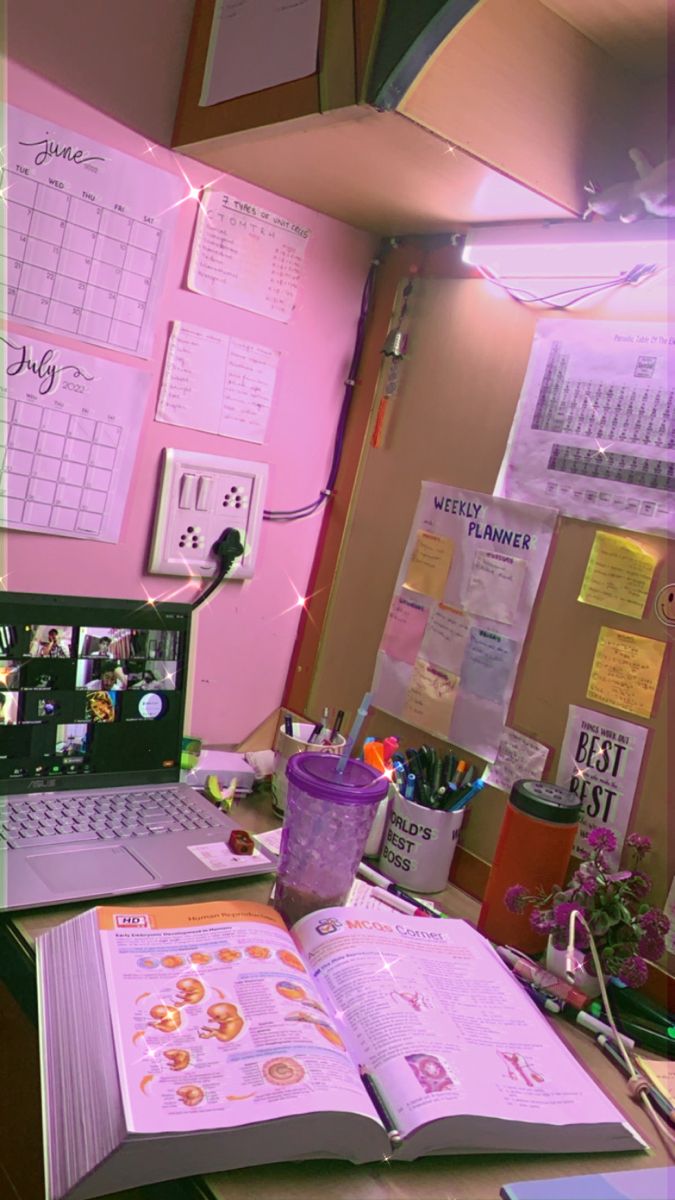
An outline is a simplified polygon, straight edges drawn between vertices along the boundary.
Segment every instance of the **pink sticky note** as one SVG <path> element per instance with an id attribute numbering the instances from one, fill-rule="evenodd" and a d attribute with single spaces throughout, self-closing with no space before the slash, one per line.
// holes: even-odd
<path id="1" fill-rule="evenodd" d="M 417 657 L 425 631 L 429 611 L 422 604 L 399 596 L 394 598 L 389 614 L 382 643 L 380 649 L 393 659 L 413 665 Z"/>

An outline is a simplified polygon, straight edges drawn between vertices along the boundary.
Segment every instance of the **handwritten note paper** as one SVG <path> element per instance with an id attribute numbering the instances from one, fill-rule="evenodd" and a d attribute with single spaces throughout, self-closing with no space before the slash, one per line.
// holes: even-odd
<path id="1" fill-rule="evenodd" d="M 642 618 L 656 564 L 656 558 L 631 538 L 597 530 L 578 599 L 582 602 L 638 619 Z"/>
<path id="2" fill-rule="evenodd" d="M 475 695 L 493 701 L 504 693 L 508 685 L 519 648 L 516 642 L 495 632 L 474 626 L 470 631 L 468 644 L 461 675 L 461 686 Z"/>
<path id="3" fill-rule="evenodd" d="M 459 674 L 464 656 L 469 633 L 470 623 L 462 611 L 440 603 L 433 610 L 428 622 L 421 648 L 421 656 L 436 665 Z"/>
<path id="4" fill-rule="evenodd" d="M 487 778 L 487 783 L 509 794 L 515 782 L 522 779 L 542 779 L 550 751 L 548 747 L 510 728 L 505 728 L 498 747 L 496 761 L 491 765 Z"/>
<path id="5" fill-rule="evenodd" d="M 394 598 L 390 611 L 381 647 L 392 659 L 413 665 L 417 658 L 427 622 L 428 612 L 424 605 L 414 600 L 401 596 Z"/>
<path id="6" fill-rule="evenodd" d="M 295 306 L 310 231 L 285 218 L 227 194 L 208 190 L 205 194 L 199 213 L 188 275 L 188 285 L 191 290 L 279 321 L 288 322 Z"/>
<path id="7" fill-rule="evenodd" d="M 432 665 L 421 658 L 416 661 L 402 714 L 403 720 L 424 730 L 447 737 L 457 693 L 459 676 Z"/>
<path id="8" fill-rule="evenodd" d="M 277 0 L 216 0 L 200 101 L 200 105 L 208 106 L 304 77 L 316 70 L 321 8 L 320 0 L 294 0 L 290 3 Z"/>
<path id="9" fill-rule="evenodd" d="M 587 691 L 588 698 L 643 717 L 651 716 L 666 646 L 664 642 L 608 627 L 601 627 Z"/>
<path id="10" fill-rule="evenodd" d="M 267 347 L 210 330 L 179 322 L 173 322 L 156 416 L 159 421 L 261 444 L 264 440 L 276 379 L 279 353 Z"/>
<path id="11" fill-rule="evenodd" d="M 475 555 L 468 586 L 466 604 L 467 611 L 475 615 L 489 618 L 502 623 L 511 624 L 514 619 L 523 585 L 526 563 L 524 559 L 493 551 L 478 550 Z"/>
<path id="12" fill-rule="evenodd" d="M 452 540 L 443 536 L 423 530 L 418 530 L 410 561 L 404 582 L 405 587 L 429 596 L 439 601 L 443 598 L 445 587 L 453 556 L 454 544 Z"/>

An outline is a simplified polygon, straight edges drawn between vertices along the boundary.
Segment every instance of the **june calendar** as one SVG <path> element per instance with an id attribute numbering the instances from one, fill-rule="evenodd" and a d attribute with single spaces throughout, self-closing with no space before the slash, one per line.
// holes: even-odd
<path id="1" fill-rule="evenodd" d="M 23 323 L 142 357 L 150 357 L 154 332 L 154 313 L 161 288 L 176 206 L 185 192 L 184 182 L 165 171 L 9 105 L 5 108 L 8 142 L 1 171 L 0 233 L 5 285 L 0 303 L 1 310 Z"/>
<path id="2" fill-rule="evenodd" d="M 37 339 L 28 340 L 10 328 L 0 334 L 0 525 L 35 532 L 111 542 L 118 541 L 148 388 L 148 377 L 145 372 Z"/>

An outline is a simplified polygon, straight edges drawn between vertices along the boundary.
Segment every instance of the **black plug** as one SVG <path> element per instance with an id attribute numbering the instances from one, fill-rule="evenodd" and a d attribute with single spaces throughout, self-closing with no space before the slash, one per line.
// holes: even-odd
<path id="1" fill-rule="evenodd" d="M 204 602 L 227 576 L 232 568 L 234 561 L 244 553 L 244 543 L 238 530 L 228 527 L 223 532 L 210 549 L 218 560 L 219 564 L 216 574 L 208 586 L 191 605 L 193 610 Z"/>

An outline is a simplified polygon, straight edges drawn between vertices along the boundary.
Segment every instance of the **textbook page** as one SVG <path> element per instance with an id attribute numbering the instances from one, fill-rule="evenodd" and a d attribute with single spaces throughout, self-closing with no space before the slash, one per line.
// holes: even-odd
<path id="1" fill-rule="evenodd" d="M 466 1115 L 534 1125 L 562 1126 L 578 1122 L 624 1124 L 623 1117 L 565 1047 L 552 1028 L 481 935 L 461 920 L 424 920 L 402 916 L 384 917 L 367 910 L 331 908 L 305 917 L 292 930 L 313 973 L 330 995 L 357 1049 L 359 1065 L 371 1074 L 398 1130 L 404 1137 L 431 1120 Z"/>
<path id="2" fill-rule="evenodd" d="M 234 1127 L 275 1118 L 322 1112 L 360 1114 L 382 1125 L 338 1032 L 280 916 L 265 905 L 227 901 L 220 903 L 150 908 L 146 910 L 97 909 L 112 1016 L 114 1040 L 127 1128 L 134 1133 L 169 1133 Z"/>

